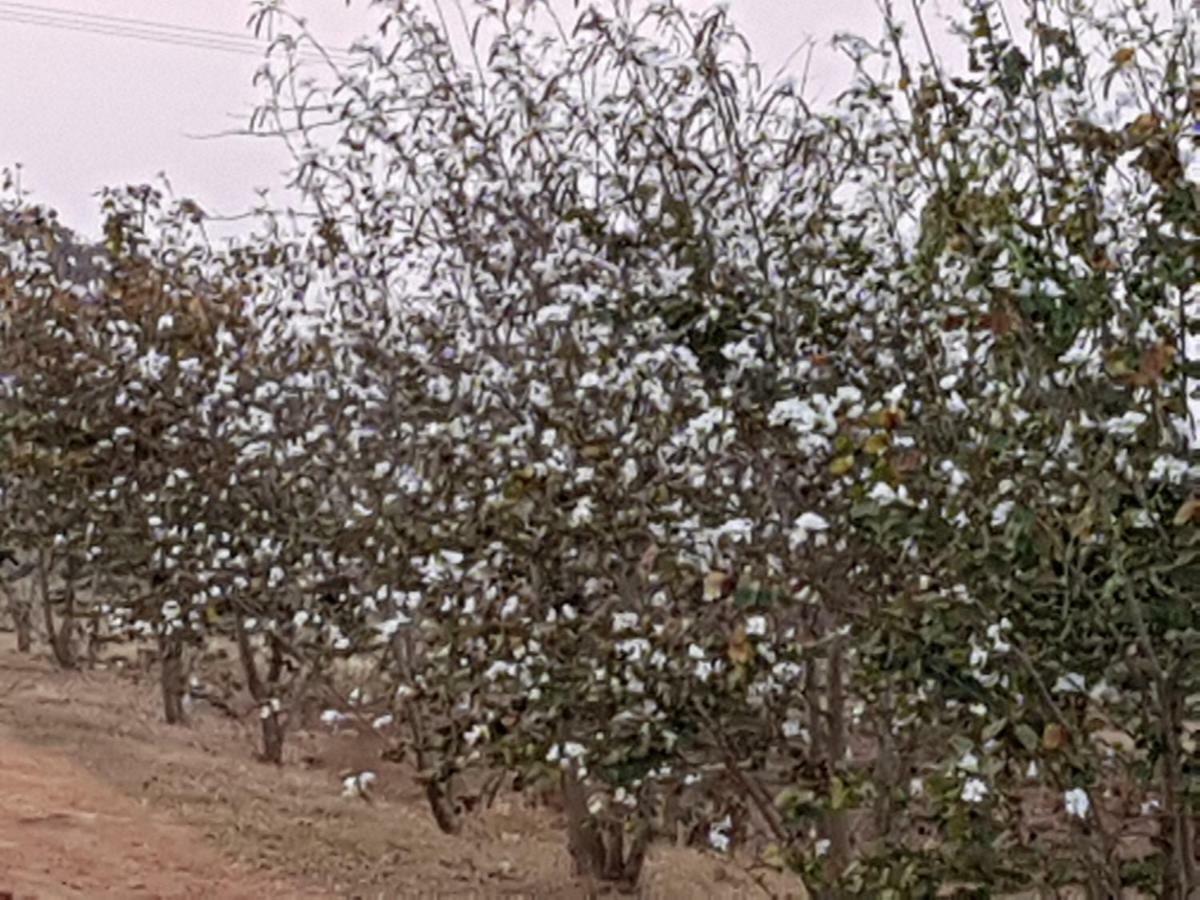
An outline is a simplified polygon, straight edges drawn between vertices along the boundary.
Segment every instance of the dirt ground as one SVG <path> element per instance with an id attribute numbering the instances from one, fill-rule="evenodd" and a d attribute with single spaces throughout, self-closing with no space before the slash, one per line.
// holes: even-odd
<path id="1" fill-rule="evenodd" d="M 186 728 L 163 725 L 152 680 L 114 671 L 60 673 L 42 658 L 16 655 L 8 635 L 0 635 L 0 898 L 83 898 L 454 897 L 584 897 L 589 891 L 571 877 L 561 823 L 551 810 L 530 808 L 517 797 L 502 797 L 488 813 L 469 820 L 462 835 L 448 838 L 437 830 L 409 770 L 380 761 L 377 747 L 362 738 L 300 732 L 291 737 L 287 764 L 280 769 L 255 762 L 253 722 L 237 722 L 214 711 L 198 709 Z M 668 847 L 653 851 L 643 878 L 642 896 L 660 898 L 804 896 L 800 883 L 746 869 L 729 861 L 695 851 Z M 379 773 L 371 801 L 341 797 L 341 773 L 368 769 Z"/>

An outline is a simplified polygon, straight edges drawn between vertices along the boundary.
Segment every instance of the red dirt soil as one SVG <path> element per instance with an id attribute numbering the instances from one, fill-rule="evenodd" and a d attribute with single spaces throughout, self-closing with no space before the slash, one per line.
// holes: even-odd
<path id="1" fill-rule="evenodd" d="M 488 813 L 469 818 L 460 836 L 440 834 L 409 768 L 380 761 L 381 737 L 299 732 L 290 735 L 285 766 L 273 767 L 254 762 L 255 720 L 235 721 L 211 709 L 198 708 L 185 728 L 163 725 L 153 678 L 134 671 L 61 672 L 40 657 L 15 654 L 9 635 L 0 634 L 0 898 L 122 898 L 368 898 L 436 896 L 573 898 L 595 895 L 571 876 L 561 816 L 552 810 L 531 808 L 517 796 L 503 796 Z M 692 850 L 664 846 L 652 849 L 642 880 L 640 896 L 684 900 L 705 897 L 805 897 L 800 881 Z M 379 773 L 370 803 L 341 797 L 340 773 L 369 769 Z"/>
<path id="2" fill-rule="evenodd" d="M 0 897 L 6 889 L 16 897 L 56 898 L 247 898 L 269 896 L 320 896 L 297 885 L 236 870 L 186 828 L 170 822 L 108 786 L 56 753 L 24 746 L 0 730 Z"/>

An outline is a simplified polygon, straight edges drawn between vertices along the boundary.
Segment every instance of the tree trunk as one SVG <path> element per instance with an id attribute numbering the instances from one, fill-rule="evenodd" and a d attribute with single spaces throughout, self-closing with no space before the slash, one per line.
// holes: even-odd
<path id="1" fill-rule="evenodd" d="M 846 721 L 845 678 L 845 647 L 840 638 L 831 644 L 828 665 L 827 703 L 829 769 L 831 780 L 839 778 L 848 748 L 848 733 Z M 831 883 L 836 883 L 850 863 L 850 844 L 848 815 L 845 809 L 831 809 L 826 813 L 825 836 L 830 842 L 828 865 Z"/>
<path id="2" fill-rule="evenodd" d="M 246 679 L 248 692 L 257 703 L 262 701 L 263 690 L 253 649 L 251 645 L 249 636 L 245 629 L 244 619 L 240 612 L 235 615 L 235 637 L 240 659 Z"/>
<path id="3" fill-rule="evenodd" d="M 165 719 L 168 724 L 182 724 L 185 718 L 183 704 L 185 684 L 183 668 L 183 650 L 181 637 L 178 632 L 172 630 L 160 635 L 159 641 L 160 659 L 160 677 Z"/>
<path id="4" fill-rule="evenodd" d="M 279 712 L 271 702 L 276 699 L 272 693 L 278 685 L 272 683 L 264 684 L 250 639 L 245 627 L 244 616 L 238 611 L 234 616 L 236 642 L 247 684 L 247 689 L 255 703 L 259 705 L 262 737 L 262 749 L 259 757 L 261 761 L 277 765 L 282 765 L 285 728 Z M 276 679 L 281 666 L 281 659 L 278 648 L 272 645 L 268 668 L 268 673 Z"/>
<path id="5" fill-rule="evenodd" d="M 70 608 L 65 608 L 61 622 L 56 623 L 52 603 L 49 582 L 49 571 L 51 564 L 51 559 L 43 548 L 39 548 L 37 556 L 37 579 L 47 637 L 56 663 L 60 668 L 69 669 L 75 668 L 75 662 L 71 640 L 71 627 Z"/>
<path id="6" fill-rule="evenodd" d="M 568 847 L 577 874 L 585 879 L 613 887 L 623 892 L 635 891 L 644 864 L 650 831 L 643 823 L 636 823 L 633 828 L 627 828 L 625 820 L 618 818 L 602 820 L 593 815 L 588 808 L 586 787 L 573 770 L 562 775 L 562 790 L 568 830 Z"/>
<path id="7" fill-rule="evenodd" d="M 17 643 L 17 649 L 19 653 L 26 654 L 30 653 L 32 649 L 33 635 L 32 612 L 26 601 L 18 600 L 12 611 Z"/>
<path id="8" fill-rule="evenodd" d="M 22 592 L 17 588 L 12 587 L 8 582 L 0 582 L 0 586 L 5 596 L 9 613 L 12 620 L 17 643 L 17 651 L 24 654 L 31 652 L 33 635 L 32 612 L 28 598 L 22 596 Z"/>
<path id="9" fill-rule="evenodd" d="M 263 712 L 261 716 L 261 726 L 263 742 L 262 761 L 276 765 L 283 765 L 283 752 L 285 731 L 279 713 L 268 705 L 263 707 Z"/>
<path id="10" fill-rule="evenodd" d="M 1161 895 L 1169 900 L 1190 900 L 1195 894 L 1197 883 L 1195 860 L 1195 837 L 1190 798 L 1187 793 L 1182 750 L 1179 736 L 1182 729 L 1182 699 L 1174 683 L 1175 678 L 1157 678 L 1155 684 L 1155 696 L 1164 748 L 1162 763 L 1164 799 L 1164 820 L 1162 834 L 1166 848 Z"/>
<path id="11" fill-rule="evenodd" d="M 814 659 L 809 665 L 804 688 L 808 701 L 811 748 L 810 763 L 826 784 L 826 808 L 819 818 L 818 829 L 822 838 L 829 842 L 824 871 L 824 880 L 830 887 L 817 889 L 816 896 L 822 900 L 831 900 L 841 895 L 836 887 L 849 861 L 849 832 L 846 810 L 832 808 L 834 780 L 839 777 L 847 746 L 844 686 L 844 645 L 839 639 L 829 645 L 828 655 L 824 660 Z"/>
<path id="12" fill-rule="evenodd" d="M 874 804 L 874 831 L 876 837 L 887 840 L 892 834 L 895 811 L 895 792 L 902 768 L 892 729 L 894 718 L 894 701 L 890 685 L 882 694 L 877 728 L 879 745 L 878 756 L 874 766 L 876 783 L 880 788 Z"/>
<path id="13" fill-rule="evenodd" d="M 436 823 L 441 831 L 446 834 L 455 835 L 461 833 L 462 819 L 455 808 L 450 789 L 448 784 L 443 778 L 431 777 L 425 782 L 424 790 Z M 417 754 L 420 759 L 424 754 Z"/>
<path id="14" fill-rule="evenodd" d="M 426 726 L 419 703 L 406 703 L 403 714 L 412 738 L 412 750 L 425 794 L 435 821 L 441 831 L 446 834 L 456 835 L 461 832 L 462 818 L 455 804 L 452 780 L 439 772 L 440 760 L 436 762 L 430 760 Z M 391 648 L 397 670 L 401 677 L 410 683 L 415 680 L 412 665 L 415 650 L 412 644 L 411 634 L 404 629 L 400 629 L 391 638 Z"/>

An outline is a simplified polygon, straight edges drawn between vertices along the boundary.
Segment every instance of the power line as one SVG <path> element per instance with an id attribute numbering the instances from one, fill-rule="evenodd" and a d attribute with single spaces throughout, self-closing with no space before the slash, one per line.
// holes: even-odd
<path id="1" fill-rule="evenodd" d="M 251 41 L 255 43 L 258 39 L 241 33 L 217 30 L 203 27 L 161 22 L 136 17 L 120 16 L 71 10 L 10 0 L 0 0 L 0 7 L 8 7 L 40 14 L 71 16 L 78 19 L 87 19 L 125 25 L 131 25 L 146 28 L 189 33 L 239 41 Z"/>
<path id="2" fill-rule="evenodd" d="M 59 20 L 39 18 L 0 10 L 0 22 L 40 26 L 75 32 L 127 38 L 165 45 L 222 51 L 261 58 L 263 54 L 254 52 L 250 47 L 175 38 L 164 35 L 143 34 L 126 30 L 110 30 L 78 23 L 70 23 Z"/>
<path id="3" fill-rule="evenodd" d="M 263 58 L 267 44 L 249 36 L 209 29 L 155 22 L 149 20 L 79 12 L 0 0 L 0 22 L 40 26 L 75 32 L 126 38 L 171 46 L 178 46 L 227 52 Z M 348 62 L 352 58 L 347 51 L 334 49 L 327 52 L 336 62 Z M 300 48 L 297 52 L 299 56 L 312 59 L 321 59 L 321 52 L 313 48 Z"/>
<path id="4" fill-rule="evenodd" d="M 248 48 L 258 49 L 264 46 L 260 39 L 246 34 L 193 26 L 162 22 L 141 18 L 84 12 L 10 0 L 0 0 L 0 8 L 5 8 L 18 15 L 60 19 L 74 26 L 99 26 L 121 31 L 123 25 L 131 31 L 156 36 L 160 34 L 172 38 L 182 38 L 242 45 Z M 339 48 L 325 48 L 324 52 L 333 57 L 352 57 L 351 51 Z M 321 52 L 314 47 L 304 51 L 320 56 Z"/>

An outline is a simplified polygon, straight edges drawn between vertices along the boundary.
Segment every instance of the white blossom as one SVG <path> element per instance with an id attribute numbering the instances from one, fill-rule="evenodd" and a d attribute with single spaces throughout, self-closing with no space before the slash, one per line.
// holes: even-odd
<path id="1" fill-rule="evenodd" d="M 1087 792 L 1079 788 L 1071 788 L 1064 793 L 1064 807 L 1068 816 L 1082 819 L 1086 818 L 1091 808 L 1091 804 Z"/>
<path id="2" fill-rule="evenodd" d="M 1086 680 L 1082 674 L 1072 672 L 1061 676 L 1057 679 L 1052 688 L 1053 693 L 1086 693 Z"/>
<path id="3" fill-rule="evenodd" d="M 962 800 L 967 803 L 976 804 L 981 802 L 985 799 L 989 792 L 987 785 L 979 778 L 968 778 L 964 784 L 960 795 Z"/>
<path id="4" fill-rule="evenodd" d="M 732 818 L 728 816 L 711 825 L 708 834 L 709 845 L 718 852 L 727 852 L 731 845 Z"/>

